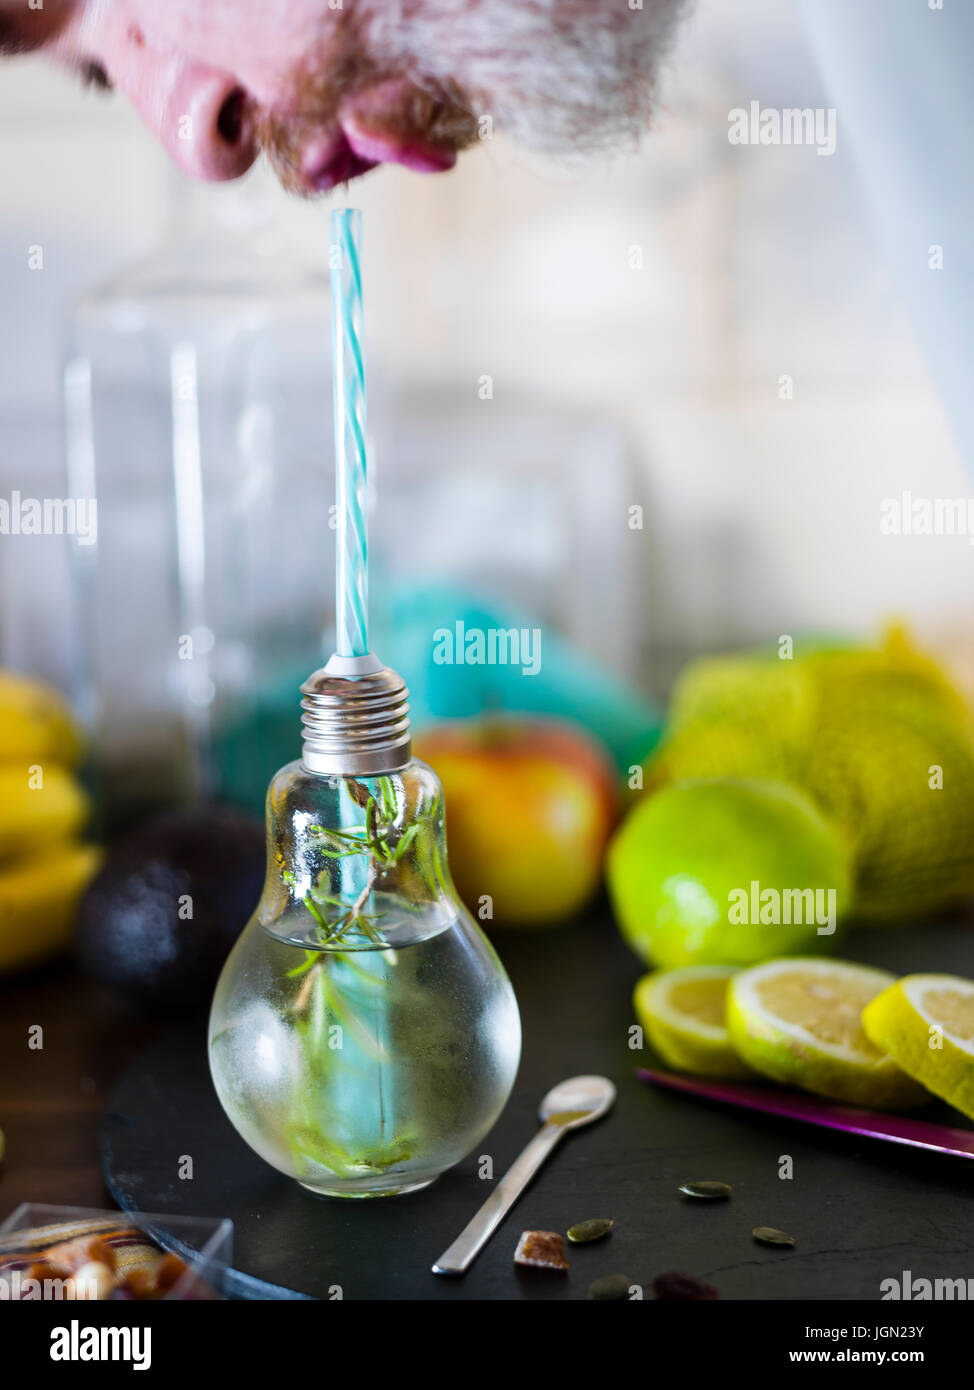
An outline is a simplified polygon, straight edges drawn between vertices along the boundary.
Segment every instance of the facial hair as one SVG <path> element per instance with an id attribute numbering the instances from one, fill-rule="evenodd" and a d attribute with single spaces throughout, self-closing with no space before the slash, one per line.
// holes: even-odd
<path id="1" fill-rule="evenodd" d="M 400 4 L 366 0 L 360 18 L 365 45 L 377 62 L 396 61 L 433 82 L 457 82 L 478 114 L 492 116 L 493 127 L 541 154 L 587 156 L 636 144 L 651 122 L 659 70 L 668 53 L 687 0 L 401 0 Z"/>
<path id="2" fill-rule="evenodd" d="M 301 192 L 300 153 L 311 135 L 336 122 L 343 100 L 389 79 L 408 79 L 405 100 L 369 113 L 377 131 L 460 150 L 474 143 L 486 131 L 508 134 L 534 152 L 581 160 L 619 149 L 633 149 L 652 121 L 660 67 L 667 56 L 687 0 L 639 0 L 643 8 L 628 8 L 634 0 L 391 0 L 357 0 L 342 15 L 326 64 L 302 74 L 287 112 L 268 111 L 260 117 L 259 138 L 285 186 Z"/>

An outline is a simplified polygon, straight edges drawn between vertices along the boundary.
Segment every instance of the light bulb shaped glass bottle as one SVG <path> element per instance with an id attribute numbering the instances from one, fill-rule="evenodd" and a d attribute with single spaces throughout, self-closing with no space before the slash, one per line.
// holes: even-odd
<path id="1" fill-rule="evenodd" d="M 226 963 L 215 993 L 209 1028 L 210 1067 L 220 1102 L 241 1136 L 266 1161 L 321 1195 L 362 1197 L 397 1194 L 421 1188 L 469 1153 L 495 1123 L 511 1091 L 520 1056 L 520 1023 L 513 990 L 494 949 L 455 893 L 447 864 L 442 789 L 434 772 L 418 759 L 378 775 L 335 775 L 309 769 L 306 759 L 288 764 L 272 779 L 267 796 L 267 877 L 261 901 Z"/>

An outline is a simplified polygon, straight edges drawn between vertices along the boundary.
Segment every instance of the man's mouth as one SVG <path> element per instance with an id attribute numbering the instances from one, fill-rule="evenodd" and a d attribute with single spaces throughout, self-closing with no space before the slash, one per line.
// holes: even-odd
<path id="1" fill-rule="evenodd" d="M 337 92 L 341 84 L 334 79 L 323 93 L 318 85 L 298 91 L 297 97 L 285 110 L 265 107 L 257 116 L 257 138 L 286 189 L 306 197 L 327 192 L 384 164 L 396 164 L 413 171 L 432 173 L 453 169 L 460 151 L 477 142 L 479 131 L 477 118 L 458 93 L 432 91 L 401 77 Z"/>
<path id="2" fill-rule="evenodd" d="M 351 117 L 329 133 L 312 139 L 304 150 L 301 161 L 301 176 L 308 192 L 324 192 L 368 172 L 381 163 L 396 163 L 417 172 L 441 172 L 452 168 L 456 162 L 456 152 L 441 145 L 435 145 L 415 136 L 404 136 L 367 130 Z"/>
<path id="3" fill-rule="evenodd" d="M 304 152 L 301 164 L 302 179 L 308 192 L 325 192 L 370 171 L 380 161 L 361 157 L 354 149 L 342 129 L 338 128 L 335 132 L 312 140 Z"/>

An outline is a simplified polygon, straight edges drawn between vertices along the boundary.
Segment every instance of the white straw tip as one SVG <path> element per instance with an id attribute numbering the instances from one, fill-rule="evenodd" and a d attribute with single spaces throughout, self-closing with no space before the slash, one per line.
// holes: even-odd
<path id="1" fill-rule="evenodd" d="M 354 679 L 376 674 L 385 669 L 383 664 L 375 655 L 370 652 L 362 656 L 341 656 L 337 652 L 332 655 L 324 669 L 328 675 L 350 679 Z"/>

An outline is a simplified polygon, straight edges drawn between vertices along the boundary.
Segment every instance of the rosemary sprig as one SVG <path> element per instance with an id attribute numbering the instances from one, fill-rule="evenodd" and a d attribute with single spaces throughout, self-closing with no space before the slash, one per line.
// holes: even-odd
<path id="1" fill-rule="evenodd" d="M 363 887 L 353 902 L 311 889 L 303 898 L 304 904 L 315 920 L 322 947 L 340 943 L 349 932 L 358 931 L 377 947 L 385 948 L 387 944 L 375 925 L 376 917 L 365 909 L 377 884 L 388 869 L 398 864 L 414 840 L 419 828 L 417 824 L 409 826 L 396 841 L 392 842 L 398 808 L 395 787 L 391 777 L 377 779 L 378 801 L 368 787 L 352 778 L 344 780 L 349 795 L 364 812 L 364 823 L 349 830 L 313 825 L 307 828 L 331 859 L 341 859 L 368 855 L 368 867 Z M 321 910 L 322 906 L 337 909 L 340 915 L 329 923 Z M 296 967 L 299 974 L 311 966 Z"/>

